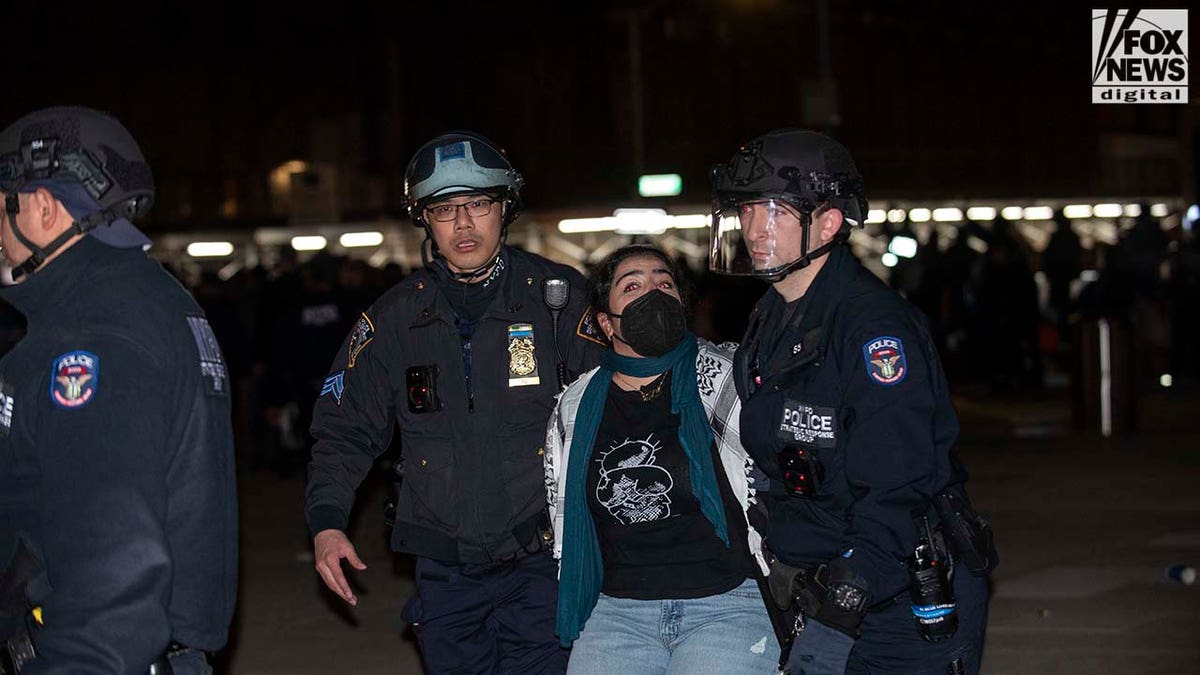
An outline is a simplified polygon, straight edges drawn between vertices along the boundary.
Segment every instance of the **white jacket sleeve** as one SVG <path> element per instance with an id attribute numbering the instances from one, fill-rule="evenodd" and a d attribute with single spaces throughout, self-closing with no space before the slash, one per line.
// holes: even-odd
<path id="1" fill-rule="evenodd" d="M 553 532 L 552 552 L 555 559 L 561 559 L 564 508 L 563 503 L 566 473 L 564 450 L 566 446 L 565 432 L 561 419 L 562 397 L 553 409 L 547 426 L 544 459 L 545 482 L 548 510 Z"/>

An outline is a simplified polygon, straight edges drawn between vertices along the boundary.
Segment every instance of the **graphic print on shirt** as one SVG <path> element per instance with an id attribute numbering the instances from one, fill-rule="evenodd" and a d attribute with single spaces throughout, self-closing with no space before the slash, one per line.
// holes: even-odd
<path id="1" fill-rule="evenodd" d="M 618 522 L 625 525 L 650 522 L 671 517 L 671 501 L 668 495 L 673 485 L 672 476 L 667 470 L 655 464 L 657 454 L 662 447 L 652 432 L 643 440 L 627 439 L 617 443 L 593 461 L 600 463 L 600 477 L 596 490 L 596 498 Z"/>

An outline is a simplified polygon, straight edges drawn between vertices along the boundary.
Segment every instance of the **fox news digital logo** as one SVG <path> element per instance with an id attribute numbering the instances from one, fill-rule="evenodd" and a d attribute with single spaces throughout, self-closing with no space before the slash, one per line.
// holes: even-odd
<path id="1" fill-rule="evenodd" d="M 1093 64 L 1092 103 L 1188 103 L 1188 66 L 1187 9 L 1093 9 L 1092 14 L 1092 44 Z"/>

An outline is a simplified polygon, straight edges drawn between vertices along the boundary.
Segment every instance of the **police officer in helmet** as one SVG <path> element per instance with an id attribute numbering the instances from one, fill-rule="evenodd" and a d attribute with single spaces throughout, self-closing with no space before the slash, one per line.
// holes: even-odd
<path id="1" fill-rule="evenodd" d="M 962 486 L 966 476 L 953 451 L 959 428 L 933 341 L 919 312 L 864 268 L 845 244 L 853 227 L 862 225 L 868 209 L 860 175 L 847 149 L 823 134 L 786 128 L 768 133 L 739 148 L 730 161 L 713 168 L 714 199 L 710 269 L 721 273 L 762 278 L 773 285 L 755 307 L 735 360 L 735 376 L 742 401 L 742 442 L 770 479 L 768 545 L 774 557 L 769 584 L 774 605 L 787 615 L 781 666 L 790 673 L 918 673 L 977 672 L 986 617 L 987 574 L 997 561 L 986 522 L 971 510 Z"/>
<path id="2" fill-rule="evenodd" d="M 564 672 L 568 656 L 554 635 L 557 569 L 550 553 L 542 463 L 545 427 L 562 381 L 597 364 L 602 341 L 586 309 L 586 285 L 576 270 L 504 245 L 507 228 L 520 212 L 522 178 L 496 144 L 470 131 L 440 135 L 417 150 L 406 171 L 405 194 L 413 224 L 425 229 L 424 267 L 380 297 L 361 317 L 337 356 L 315 407 L 307 510 L 316 552 L 316 567 L 328 587 L 353 606 L 357 601 L 340 566 L 343 559 L 358 570 L 366 568 L 344 533 L 356 488 L 399 426 L 403 469 L 390 543 L 395 551 L 415 555 L 417 595 L 404 608 L 405 619 L 413 624 L 428 673 Z"/>
<path id="3" fill-rule="evenodd" d="M 151 242 L 129 220 L 147 213 L 155 197 L 152 173 L 132 135 L 114 117 L 85 107 L 58 107 L 30 113 L 0 133 L 0 245 L 15 285 L 0 288 L 0 296 L 28 317 L 28 333 L 0 362 L 0 647 L 0 673 L 209 673 L 206 653 L 224 647 L 236 597 L 237 520 L 228 377 L 220 349 L 200 307 L 146 252 Z"/>

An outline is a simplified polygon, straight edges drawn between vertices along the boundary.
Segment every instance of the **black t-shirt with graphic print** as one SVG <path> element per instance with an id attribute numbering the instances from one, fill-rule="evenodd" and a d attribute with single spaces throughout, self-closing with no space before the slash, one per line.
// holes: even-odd
<path id="1" fill-rule="evenodd" d="M 737 528 L 730 526 L 731 547 L 727 549 L 703 514 L 691 488 L 689 461 L 678 438 L 679 416 L 670 412 L 670 377 L 668 373 L 658 395 L 646 402 L 638 391 L 630 392 L 611 384 L 588 467 L 587 480 L 588 504 L 596 526 L 604 567 L 603 593 L 615 597 L 650 600 L 698 598 L 722 593 L 739 586 L 751 573 L 752 563 L 745 540 L 735 535 Z M 741 517 L 735 499 L 724 498 L 727 522 Z"/>

